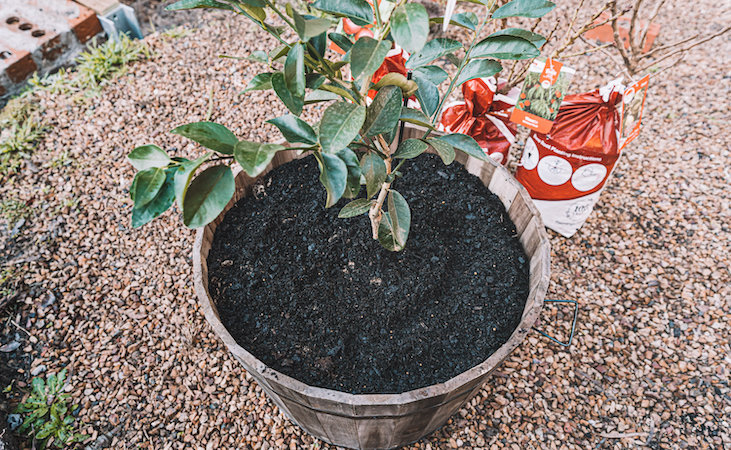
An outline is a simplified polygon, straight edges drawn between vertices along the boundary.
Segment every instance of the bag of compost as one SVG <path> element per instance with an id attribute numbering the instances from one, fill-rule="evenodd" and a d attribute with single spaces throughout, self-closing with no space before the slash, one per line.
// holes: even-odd
<path id="1" fill-rule="evenodd" d="M 619 136 L 621 122 L 617 104 L 621 97 L 622 87 L 618 79 L 607 86 L 594 92 L 566 96 L 549 133 L 543 134 L 533 131 L 527 139 L 516 175 L 517 180 L 527 189 L 541 213 L 545 225 L 569 238 L 582 226 L 589 216 L 620 155 Z"/>

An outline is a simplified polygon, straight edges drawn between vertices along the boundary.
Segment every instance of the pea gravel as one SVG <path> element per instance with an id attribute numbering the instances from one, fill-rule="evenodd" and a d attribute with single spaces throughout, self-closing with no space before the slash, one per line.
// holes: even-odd
<path id="1" fill-rule="evenodd" d="M 18 301 L 24 306 L 2 325 L 24 337 L 11 319 L 31 334 L 15 352 L 25 352 L 33 362 L 19 380 L 27 383 L 30 371 L 70 369 L 72 399 L 81 405 L 78 418 L 92 439 L 113 430 L 111 448 L 200 449 L 237 448 L 326 448 L 282 416 L 213 334 L 197 306 L 192 285 L 191 249 L 194 233 L 181 226 L 177 210 L 139 230 L 130 229 L 128 190 L 134 171 L 124 158 L 133 147 L 150 141 L 192 156 L 196 146 L 167 132 L 176 125 L 209 117 L 230 127 L 241 139 L 278 140 L 278 132 L 263 121 L 284 110 L 271 93 L 238 94 L 253 75 L 266 69 L 258 63 L 217 58 L 220 53 L 241 56 L 272 44 L 249 26 L 222 13 L 204 13 L 205 23 L 190 35 L 175 39 L 154 34 L 146 38 L 154 56 L 135 65 L 97 96 L 84 100 L 42 94 L 45 118 L 53 126 L 24 170 L 0 186 L 0 198 L 18 198 L 32 205 L 34 211 L 17 235 L 2 234 L 3 257 L 21 271 L 26 288 Z M 549 298 L 577 299 L 581 306 L 575 342 L 569 349 L 557 346 L 534 332 L 494 374 L 486 387 L 441 429 L 412 448 L 582 448 L 730 448 L 731 397 L 729 233 L 729 139 L 723 128 L 728 120 L 731 49 L 728 35 L 692 52 L 681 65 L 651 80 L 642 134 L 628 149 L 589 221 L 571 240 L 552 233 L 553 261 Z M 658 20 L 663 24 L 660 45 L 703 30 L 717 30 L 726 21 L 713 1 L 684 2 L 673 0 Z M 601 53 L 569 61 L 578 71 L 572 91 L 588 90 L 610 79 L 618 70 Z M 564 338 L 571 311 L 547 306 L 540 326 Z M 577 0 L 561 6 L 555 17 L 561 17 Z"/>

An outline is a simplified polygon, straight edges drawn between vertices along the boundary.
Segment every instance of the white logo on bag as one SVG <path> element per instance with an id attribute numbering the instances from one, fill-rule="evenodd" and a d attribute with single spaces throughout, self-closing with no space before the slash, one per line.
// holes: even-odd
<path id="1" fill-rule="evenodd" d="M 598 186 L 604 179 L 607 173 L 607 167 L 601 164 L 594 163 L 582 166 L 576 170 L 571 179 L 571 182 L 575 189 L 583 192 L 591 190 Z"/>
<path id="2" fill-rule="evenodd" d="M 572 168 L 570 163 L 566 160 L 556 156 L 550 155 L 540 159 L 537 167 L 539 178 L 545 183 L 549 185 L 556 186 L 563 184 L 571 178 L 572 174 Z"/>

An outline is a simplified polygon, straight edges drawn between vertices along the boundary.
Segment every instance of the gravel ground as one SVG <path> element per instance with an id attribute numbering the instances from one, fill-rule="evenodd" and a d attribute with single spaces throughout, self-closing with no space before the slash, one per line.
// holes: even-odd
<path id="1" fill-rule="evenodd" d="M 31 370 L 70 368 L 73 399 L 82 406 L 78 416 L 94 439 L 123 422 L 111 448 L 317 448 L 317 443 L 282 416 L 212 333 L 197 306 L 192 286 L 191 253 L 193 232 L 182 227 L 176 211 L 140 230 L 130 230 L 128 190 L 134 170 L 123 159 L 133 146 L 151 142 L 193 153 L 196 148 L 166 131 L 179 124 L 204 119 L 212 96 L 212 118 L 229 126 L 242 138 L 267 140 L 276 134 L 262 121 L 284 110 L 270 93 L 238 94 L 260 65 L 215 57 L 222 52 L 240 56 L 267 46 L 269 42 L 246 25 L 207 14 L 208 25 L 181 39 L 147 37 L 155 57 L 131 67 L 128 73 L 86 104 L 45 96 L 46 118 L 54 125 L 24 172 L 0 187 L 0 198 L 18 198 L 33 205 L 34 212 L 16 237 L 3 236 L 2 253 L 22 269 L 27 289 L 19 300 L 21 306 L 1 325 L 23 337 L 23 345 L 14 352 L 32 358 Z M 534 332 L 494 375 L 487 386 L 442 428 L 413 448 L 678 448 L 730 448 L 731 398 L 729 232 L 729 145 L 723 127 L 728 108 L 731 43 L 727 36 L 691 54 L 681 66 L 652 79 L 642 134 L 629 148 L 589 222 L 570 240 L 552 233 L 553 267 L 549 298 L 569 298 L 581 301 L 577 335 L 571 348 L 558 347 Z M 695 1 L 691 10 L 680 0 L 675 0 L 659 19 L 665 27 L 659 41 L 669 42 L 696 30 L 717 29 L 723 23 L 710 0 Z M 617 72 L 600 54 L 572 64 L 581 72 L 572 91 L 591 89 Z M 552 330 L 569 319 L 568 311 L 547 308 L 542 326 Z"/>

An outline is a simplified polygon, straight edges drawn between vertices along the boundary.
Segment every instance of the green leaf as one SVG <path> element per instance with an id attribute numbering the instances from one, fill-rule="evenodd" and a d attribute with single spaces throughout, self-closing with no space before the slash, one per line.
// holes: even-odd
<path id="1" fill-rule="evenodd" d="M 424 47 L 418 52 L 412 55 L 406 63 L 406 68 L 410 69 L 414 69 L 430 63 L 432 61 L 462 48 L 462 44 L 455 40 L 444 38 L 436 38 L 426 43 Z"/>
<path id="2" fill-rule="evenodd" d="M 271 78 L 271 83 L 275 92 L 280 99 L 291 112 L 297 116 L 301 114 L 304 104 L 304 96 L 298 96 L 289 91 L 286 84 L 284 74 L 281 72 L 275 72 Z"/>
<path id="3" fill-rule="evenodd" d="M 445 141 L 433 138 L 429 138 L 424 141 L 427 143 L 433 148 L 440 157 L 445 165 L 449 165 L 454 161 L 455 157 L 455 151 L 453 146 Z"/>
<path id="4" fill-rule="evenodd" d="M 409 234 L 411 219 L 411 213 L 408 204 L 403 196 L 398 191 L 391 189 L 388 198 L 388 209 L 396 242 L 403 248 L 405 245 Z"/>
<path id="5" fill-rule="evenodd" d="M 327 79 L 326 77 L 320 74 L 316 73 L 311 73 L 306 75 L 305 79 L 306 81 L 306 88 L 313 90 L 318 90 Z"/>
<path id="6" fill-rule="evenodd" d="M 315 103 L 327 101 L 340 100 L 341 98 L 340 96 L 334 93 L 322 89 L 318 89 L 313 91 L 306 93 L 304 101 L 305 105 Z"/>
<path id="7" fill-rule="evenodd" d="M 391 48 L 391 41 L 378 41 L 369 37 L 362 37 L 356 41 L 351 50 L 351 69 L 352 75 L 355 79 L 368 78 L 379 68 Z"/>
<path id="8" fill-rule="evenodd" d="M 44 398 L 45 396 L 45 383 L 43 379 L 39 377 L 34 377 L 31 382 L 33 393 L 39 397 L 40 398 Z"/>
<path id="9" fill-rule="evenodd" d="M 176 199 L 179 207 L 182 210 L 183 199 L 190 183 L 195 172 L 213 153 L 208 153 L 194 160 L 182 162 L 175 172 L 174 179 L 174 190 Z"/>
<path id="10" fill-rule="evenodd" d="M 336 155 L 321 153 L 314 153 L 318 162 L 320 173 L 319 180 L 325 188 L 327 193 L 326 206 L 328 208 L 334 205 L 343 196 L 347 182 L 347 175 L 348 171 L 345 162 Z"/>
<path id="11" fill-rule="evenodd" d="M 379 90 L 370 106 L 367 108 L 366 117 L 361 133 L 362 136 L 373 136 L 384 133 L 388 133 L 395 127 L 399 120 L 403 102 L 402 92 L 400 88 L 396 86 L 384 86 Z"/>
<path id="12" fill-rule="evenodd" d="M 540 49 L 542 45 L 546 42 L 546 38 L 541 35 L 527 30 L 516 28 L 506 28 L 491 34 L 490 36 L 512 36 L 522 38 L 531 42 L 535 47 Z"/>
<path id="13" fill-rule="evenodd" d="M 447 72 L 442 68 L 438 66 L 434 65 L 426 65 L 428 66 L 423 66 L 414 70 L 413 73 L 419 77 L 424 78 L 428 80 L 435 85 L 438 85 L 445 81 L 448 77 Z"/>
<path id="14" fill-rule="evenodd" d="M 128 155 L 128 159 L 135 169 L 142 170 L 158 167 L 165 167 L 170 163 L 171 159 L 162 149 L 155 145 L 149 144 L 137 147 Z"/>
<path id="15" fill-rule="evenodd" d="M 429 17 L 425 7 L 421 4 L 417 3 L 407 3 L 395 9 L 391 15 L 390 21 L 391 25 L 391 33 L 396 43 L 409 53 L 417 52 L 425 45 L 427 37 L 429 33 Z"/>
<path id="16" fill-rule="evenodd" d="M 175 200 L 174 177 L 177 170 L 174 166 L 165 170 L 165 178 L 164 183 L 155 196 L 151 201 L 143 205 L 139 205 L 136 203 L 132 210 L 131 224 L 133 228 L 139 228 L 159 216 L 170 208 Z"/>
<path id="17" fill-rule="evenodd" d="M 402 251 L 408 238 L 411 221 L 411 213 L 408 204 L 402 195 L 394 190 L 390 190 L 388 198 L 388 212 L 384 213 L 378 232 L 378 239 L 382 246 L 388 250 L 393 251 Z"/>
<path id="18" fill-rule="evenodd" d="M 474 139 L 467 135 L 459 133 L 454 133 L 448 135 L 437 137 L 436 139 L 443 141 L 451 145 L 456 149 L 462 151 L 468 155 L 480 160 L 485 161 L 489 159 L 486 153 Z"/>
<path id="19" fill-rule="evenodd" d="M 338 102 L 331 105 L 324 111 L 319 128 L 319 141 L 324 153 L 335 154 L 352 142 L 358 134 L 365 120 L 366 112 L 366 107 L 344 102 Z"/>
<path id="20" fill-rule="evenodd" d="M 337 16 L 350 18 L 355 24 L 363 26 L 372 24 L 374 21 L 373 10 L 366 0 L 316 0 L 311 6 L 315 8 L 332 14 Z"/>
<path id="21" fill-rule="evenodd" d="M 407 139 L 400 143 L 393 157 L 399 159 L 409 159 L 414 158 L 418 156 L 427 150 L 428 146 L 426 143 L 418 139 Z"/>
<path id="22" fill-rule="evenodd" d="M 237 2 L 245 4 L 250 6 L 263 8 L 267 6 L 266 2 L 263 0 L 236 0 Z"/>
<path id="23" fill-rule="evenodd" d="M 330 28 L 331 24 L 330 20 L 323 18 L 318 18 L 308 19 L 301 15 L 295 11 L 293 11 L 293 16 L 295 27 L 295 29 L 302 40 L 306 41 L 325 32 Z"/>
<path id="24" fill-rule="evenodd" d="M 234 151 L 234 156 L 236 161 L 249 176 L 256 177 L 266 168 L 273 158 L 276 152 L 286 149 L 284 146 L 277 144 L 262 143 L 246 141 L 241 140 L 237 144 Z"/>
<path id="25" fill-rule="evenodd" d="M 470 56 L 475 58 L 513 59 L 517 60 L 534 58 L 540 55 L 540 51 L 534 44 L 527 40 L 520 37 L 507 35 L 501 35 L 493 36 L 491 35 L 475 45 Z"/>
<path id="26" fill-rule="evenodd" d="M 41 428 L 35 435 L 36 438 L 41 440 L 46 438 L 50 436 L 53 432 L 55 429 L 55 424 L 51 421 L 49 421 L 44 424 Z"/>
<path id="27" fill-rule="evenodd" d="M 428 116 L 432 116 L 435 112 L 438 106 L 440 99 L 440 94 L 437 86 L 428 79 L 417 73 L 413 73 L 412 76 L 413 81 L 417 84 L 418 88 L 416 95 L 422 109 Z"/>
<path id="28" fill-rule="evenodd" d="M 248 56 L 247 55 L 246 59 L 266 64 L 270 63 L 269 62 L 268 54 L 266 52 L 258 50 L 253 52 Z"/>
<path id="29" fill-rule="evenodd" d="M 230 167 L 223 165 L 217 165 L 206 169 L 192 181 L 185 195 L 183 203 L 183 220 L 185 225 L 190 228 L 198 228 L 204 226 L 214 220 L 223 210 L 233 196 L 235 189 L 234 178 Z"/>
<path id="30" fill-rule="evenodd" d="M 477 60 L 471 60 L 465 65 L 456 82 L 455 87 L 459 86 L 465 82 L 477 78 L 490 77 L 496 74 L 502 70 L 502 65 L 497 61 L 489 59 L 481 59 Z"/>
<path id="31" fill-rule="evenodd" d="M 323 90 L 334 93 L 343 98 L 351 101 L 355 102 L 354 98 L 354 94 L 350 91 L 334 85 L 329 83 L 321 85 L 320 89 Z"/>
<path id="32" fill-rule="evenodd" d="M 259 90 L 265 90 L 272 89 L 272 85 L 271 80 L 273 73 L 268 72 L 266 73 L 262 73 L 254 76 L 242 93 L 242 94 L 250 91 Z"/>
<path id="33" fill-rule="evenodd" d="M 369 152 L 362 156 L 360 163 L 362 172 L 366 180 L 366 188 L 368 199 L 374 195 L 380 190 L 382 185 L 386 179 L 386 165 L 379 155 L 374 152 Z"/>
<path id="34" fill-rule="evenodd" d="M 355 217 L 368 212 L 373 201 L 365 198 L 361 198 L 352 201 L 344 206 L 340 211 L 338 215 L 339 218 L 350 218 Z"/>
<path id="35" fill-rule="evenodd" d="M 317 135 L 311 126 L 300 118 L 291 114 L 287 114 L 287 115 L 268 120 L 267 123 L 271 123 L 277 127 L 288 142 L 295 142 L 313 145 L 317 144 Z"/>
<path id="36" fill-rule="evenodd" d="M 309 43 L 312 47 L 308 45 L 306 47 L 308 54 L 316 60 L 323 59 L 327 62 L 329 61 L 324 58 L 327 50 L 327 36 L 325 31 L 319 34 L 310 38 L 309 39 Z"/>
<path id="37" fill-rule="evenodd" d="M 276 47 L 270 51 L 269 55 L 272 62 L 275 62 L 281 58 L 287 55 L 290 49 L 290 45 L 283 45 Z"/>
<path id="38" fill-rule="evenodd" d="M 266 10 L 262 7 L 256 7 L 243 4 L 238 5 L 256 21 L 263 23 L 266 18 Z M 251 0 L 245 0 L 247 1 L 241 0 L 245 3 Z"/>
<path id="39" fill-rule="evenodd" d="M 452 16 L 450 20 L 450 24 L 451 24 L 465 28 L 475 32 L 479 20 L 474 12 L 468 12 L 466 13 L 459 13 Z M 442 24 L 444 21 L 444 17 L 436 17 L 429 20 L 432 23 Z"/>
<path id="40" fill-rule="evenodd" d="M 142 206 L 153 200 L 165 182 L 165 169 L 154 167 L 137 172 L 130 189 L 130 196 L 134 202 L 135 206 Z"/>
<path id="41" fill-rule="evenodd" d="M 361 186 L 361 176 L 362 174 L 358 158 L 354 151 L 347 147 L 336 154 L 346 165 L 348 173 L 347 176 L 347 181 L 345 191 L 342 197 L 349 198 L 355 198 L 359 194 Z"/>
<path id="42" fill-rule="evenodd" d="M 170 11 L 184 10 L 188 9 L 201 8 L 212 8 L 228 10 L 233 10 L 233 7 L 227 4 L 214 0 L 181 0 L 165 7 L 165 10 Z"/>
<path id="43" fill-rule="evenodd" d="M 304 58 L 305 49 L 303 44 L 297 44 L 293 45 L 288 54 L 284 66 L 284 76 L 287 89 L 295 96 L 300 97 L 304 97 L 305 91 L 305 81 Z"/>
<path id="44" fill-rule="evenodd" d="M 400 120 L 409 123 L 434 129 L 429 118 L 421 111 L 416 109 L 411 108 L 403 107 L 400 118 Z"/>
<path id="45" fill-rule="evenodd" d="M 233 149 L 238 140 L 234 134 L 226 127 L 217 123 L 211 122 L 197 122 L 180 126 L 171 131 L 172 133 L 177 134 L 190 139 L 210 149 L 220 153 L 229 155 L 233 153 Z"/>
<path id="46" fill-rule="evenodd" d="M 331 41 L 335 43 L 341 49 L 346 52 L 350 51 L 353 45 L 352 41 L 344 34 L 336 33 L 329 33 L 329 37 Z"/>
<path id="47" fill-rule="evenodd" d="M 538 18 L 543 16 L 555 8 L 555 4 L 549 1 L 543 0 L 513 0 L 499 8 L 493 12 L 492 17 L 494 19 L 499 19 L 511 17 L 519 17 Z"/>

